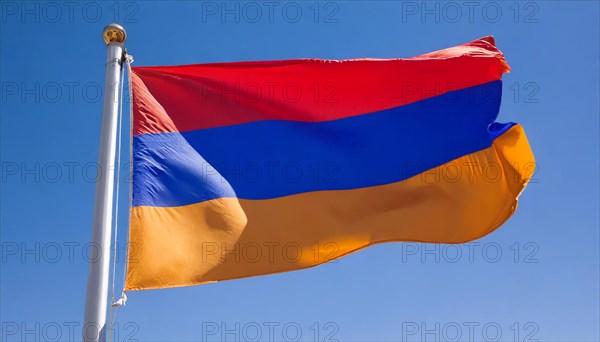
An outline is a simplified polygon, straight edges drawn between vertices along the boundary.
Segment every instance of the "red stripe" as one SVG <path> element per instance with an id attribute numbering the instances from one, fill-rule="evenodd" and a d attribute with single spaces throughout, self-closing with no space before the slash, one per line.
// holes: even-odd
<path id="1" fill-rule="evenodd" d="M 134 134 L 186 131 L 245 123 L 262 120 L 326 121 L 363 114 L 400 106 L 452 91 L 486 83 L 500 79 L 502 73 L 509 70 L 501 52 L 497 50 L 492 37 L 487 37 L 463 45 L 408 59 L 392 59 L 384 60 L 366 59 L 339 61 L 308 59 L 300 60 L 226 63 L 159 67 L 133 67 L 134 113 Z"/>

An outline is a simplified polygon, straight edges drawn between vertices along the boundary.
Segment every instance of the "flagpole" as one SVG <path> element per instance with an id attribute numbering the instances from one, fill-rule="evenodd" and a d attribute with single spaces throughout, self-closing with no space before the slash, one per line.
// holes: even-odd
<path id="1" fill-rule="evenodd" d="M 122 71 L 124 44 L 126 34 L 124 28 L 116 24 L 111 24 L 103 29 L 103 38 L 107 46 L 107 53 L 104 104 L 99 151 L 98 178 L 96 184 L 94 211 L 92 230 L 92 238 L 90 248 L 90 258 L 83 330 L 83 341 L 106 341 L 106 319 L 108 295 L 110 260 L 112 213 L 114 190 L 117 120 L 119 105 L 120 76 Z"/>

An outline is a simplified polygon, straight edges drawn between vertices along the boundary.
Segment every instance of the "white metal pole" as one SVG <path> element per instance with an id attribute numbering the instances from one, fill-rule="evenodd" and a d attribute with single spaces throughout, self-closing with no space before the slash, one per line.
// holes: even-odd
<path id="1" fill-rule="evenodd" d="M 125 30 L 120 25 L 110 24 L 103 30 L 103 38 L 107 46 L 107 53 L 104 104 L 99 152 L 98 177 L 96 187 L 90 254 L 90 258 L 83 330 L 83 341 L 105 341 L 106 335 L 106 320 L 109 280 L 111 231 L 115 166 L 117 123 L 119 104 L 120 77 L 122 70 L 122 64 L 123 46 L 126 36 Z"/>

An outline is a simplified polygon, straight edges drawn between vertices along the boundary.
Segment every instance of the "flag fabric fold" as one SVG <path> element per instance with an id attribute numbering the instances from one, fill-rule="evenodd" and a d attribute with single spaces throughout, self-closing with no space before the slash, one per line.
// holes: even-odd
<path id="1" fill-rule="evenodd" d="M 317 265 L 377 243 L 400 241 L 463 243 L 486 235 L 506 221 L 516 209 L 517 200 L 535 169 L 535 161 L 521 125 L 495 122 L 499 112 L 502 92 L 501 75 L 510 69 L 491 36 L 455 47 L 407 59 L 303 60 L 223 63 L 164 67 L 137 67 L 132 69 L 133 115 L 133 198 L 130 221 L 130 244 L 126 290 L 136 290 L 183 286 L 295 270 Z"/>

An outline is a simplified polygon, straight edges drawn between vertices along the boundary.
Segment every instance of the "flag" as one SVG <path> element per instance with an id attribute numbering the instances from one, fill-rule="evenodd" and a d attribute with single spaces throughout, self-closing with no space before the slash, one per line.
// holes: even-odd
<path id="1" fill-rule="evenodd" d="M 397 241 L 440 243 L 461 243 L 477 239 L 495 230 L 514 213 L 520 195 L 535 169 L 534 159 L 522 127 L 515 123 L 495 123 L 499 111 L 502 91 L 501 75 L 510 69 L 491 36 L 462 45 L 407 59 L 297 60 L 243 62 L 132 68 L 133 114 L 133 177 L 129 251 L 126 290 L 135 290 L 185 286 L 294 270 L 315 266 L 377 243 Z"/>

